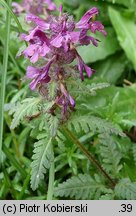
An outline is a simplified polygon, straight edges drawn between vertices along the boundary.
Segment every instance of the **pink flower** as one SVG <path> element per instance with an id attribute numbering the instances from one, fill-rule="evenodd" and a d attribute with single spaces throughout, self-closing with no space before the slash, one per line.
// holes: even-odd
<path id="1" fill-rule="evenodd" d="M 54 3 L 50 0 L 23 0 L 21 4 L 14 2 L 12 3 L 13 11 L 17 14 L 19 14 L 23 12 L 29 13 L 37 15 L 44 13 L 44 11 L 45 9 L 51 11 L 56 10 L 57 8 L 55 4 L 56 3 Z"/>
<path id="2" fill-rule="evenodd" d="M 30 66 L 28 66 L 27 71 L 26 77 L 33 80 L 32 81 L 30 84 L 31 91 L 32 90 L 33 90 L 39 85 L 37 84 L 41 84 L 48 83 L 51 79 L 48 73 L 49 73 L 50 68 L 54 60 L 54 58 L 52 59 L 42 68 L 38 68 Z"/>
<path id="3" fill-rule="evenodd" d="M 68 110 L 68 107 L 70 107 L 70 109 L 74 109 L 75 105 L 75 101 L 72 96 L 68 93 L 63 84 L 61 84 L 60 87 L 61 95 L 55 99 L 57 100 L 54 102 L 62 108 L 62 116 L 63 118 L 66 114 Z"/>
<path id="4" fill-rule="evenodd" d="M 105 33 L 104 26 L 98 21 L 93 21 L 92 18 L 94 15 L 98 15 L 98 9 L 94 7 L 86 12 L 83 16 L 78 23 L 75 23 L 73 17 L 65 13 L 62 13 L 62 6 L 59 9 L 59 16 L 50 16 L 45 20 L 35 15 L 31 14 L 27 15 L 26 21 L 33 23 L 34 28 L 30 31 L 28 35 L 24 34 L 21 35 L 21 39 L 28 42 L 28 47 L 21 53 L 26 57 L 30 59 L 33 64 L 37 62 L 40 64 L 38 60 L 42 59 L 41 63 L 42 65 L 41 67 L 29 66 L 27 69 L 27 73 L 26 77 L 32 80 L 29 87 L 33 90 L 38 89 L 38 90 L 46 88 L 52 82 L 56 82 L 57 86 L 56 93 L 54 101 L 55 105 L 52 109 L 53 113 L 57 106 L 61 107 L 62 113 L 62 117 L 66 116 L 68 109 L 74 110 L 75 105 L 75 101 L 68 91 L 66 85 L 66 81 L 70 76 L 74 77 L 76 75 L 74 73 L 76 68 L 78 69 L 80 76 L 81 80 L 84 80 L 84 71 L 90 79 L 94 72 L 95 71 L 85 64 L 83 60 L 77 51 L 77 47 L 91 44 L 97 47 L 99 40 L 92 36 L 88 35 L 89 30 L 93 34 L 95 34 L 97 30 L 106 36 L 106 31 Z M 75 60 L 77 60 L 77 64 L 76 67 L 72 66 L 68 66 Z"/>
<path id="5" fill-rule="evenodd" d="M 86 71 L 88 77 L 90 78 L 95 71 L 93 70 L 85 64 L 79 55 L 77 55 L 78 63 L 78 69 L 80 73 L 80 77 L 83 82 L 84 78 L 83 71 Z"/>
<path id="6" fill-rule="evenodd" d="M 46 36 L 41 30 L 40 31 L 38 26 L 36 29 L 35 27 L 35 29 L 31 31 L 29 35 L 22 34 L 21 37 L 21 39 L 26 41 L 29 42 L 29 46 L 21 53 L 26 57 L 29 58 L 32 63 L 36 63 L 40 57 L 45 57 L 47 53 L 51 52 L 50 51 L 48 38 Z"/>
<path id="7" fill-rule="evenodd" d="M 98 15 L 99 12 L 97 8 L 93 7 L 94 8 L 89 9 L 83 16 L 77 24 L 76 22 L 76 28 L 78 28 L 82 29 L 87 28 L 90 20 L 94 15 Z"/>

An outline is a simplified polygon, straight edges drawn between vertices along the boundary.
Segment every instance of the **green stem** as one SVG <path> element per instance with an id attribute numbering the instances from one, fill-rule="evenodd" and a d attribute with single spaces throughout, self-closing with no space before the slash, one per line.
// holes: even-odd
<path id="1" fill-rule="evenodd" d="M 17 17 L 13 12 L 10 7 L 10 5 L 12 1 L 13 0 L 8 0 L 6 4 L 5 0 L 0 0 L 0 2 L 2 5 L 3 6 L 7 9 L 8 16 L 11 15 L 16 23 L 19 31 L 21 34 L 23 31 L 22 27 Z M 7 24 L 6 27 L 8 27 Z"/>
<path id="2" fill-rule="evenodd" d="M 1 90 L 0 99 L 1 97 L 0 102 L 0 158 L 2 155 L 2 147 L 3 133 L 3 129 L 4 113 L 4 105 L 5 97 L 6 81 L 7 70 L 8 62 L 8 58 L 9 50 L 8 45 L 9 47 L 10 31 L 10 19 L 11 21 L 10 17 L 9 12 L 7 12 L 6 17 L 6 31 L 4 47 L 3 64 L 3 70 L 1 74 L 2 74 L 1 81 Z M 8 5 L 10 5 L 11 1 L 12 0 L 8 0 Z"/>
<path id="3" fill-rule="evenodd" d="M 25 181 L 24 179 L 24 183 L 21 191 L 17 198 L 17 200 L 22 200 L 24 196 L 26 190 L 28 186 L 30 179 L 31 175 L 30 177 L 30 173 L 28 173 L 28 176 L 27 174 Z"/>
<path id="4" fill-rule="evenodd" d="M 12 138 L 14 145 L 16 153 L 17 156 L 20 163 L 23 163 L 21 154 L 19 148 L 19 144 L 18 144 L 15 132 L 13 129 L 10 129 L 11 121 L 11 117 L 6 114 L 5 116 L 5 120 L 8 126 L 10 131 L 11 131 Z"/>
<path id="5" fill-rule="evenodd" d="M 74 135 L 70 130 L 63 126 L 63 129 L 65 132 L 71 139 L 81 150 L 94 165 L 108 180 L 111 184 L 113 188 L 115 187 L 115 183 L 112 179 L 108 174 L 99 163 L 94 157 L 94 156 L 89 153 L 91 152 L 88 152 L 88 151 L 80 142 Z"/>
<path id="6" fill-rule="evenodd" d="M 49 180 L 48 189 L 47 196 L 47 200 L 52 200 L 53 198 L 54 184 L 54 179 L 55 171 L 54 160 L 53 160 L 50 167 L 49 174 Z M 54 155 L 53 149 L 53 145 L 51 142 L 51 146 L 52 152 Z"/>
<path id="7" fill-rule="evenodd" d="M 6 186 L 10 192 L 11 195 L 13 199 L 16 199 L 16 193 L 13 186 L 10 178 L 9 179 L 9 174 L 8 174 L 6 169 L 4 166 L 2 170 L 3 172 Z"/>
<path id="8" fill-rule="evenodd" d="M 4 145 L 3 147 L 3 151 L 7 157 L 16 169 L 19 171 L 23 178 L 26 178 L 27 173 L 26 172 L 24 168 L 23 170 L 23 168 L 20 164 L 10 152 L 8 148 Z"/>

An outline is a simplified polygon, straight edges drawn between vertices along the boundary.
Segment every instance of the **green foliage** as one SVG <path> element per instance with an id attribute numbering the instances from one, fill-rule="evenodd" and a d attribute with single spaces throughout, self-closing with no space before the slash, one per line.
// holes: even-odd
<path id="1" fill-rule="evenodd" d="M 58 87 L 55 81 L 49 86 L 47 90 L 50 94 L 49 103 L 44 99 L 39 98 L 36 92 L 31 92 L 24 78 L 26 69 L 28 64 L 26 60 L 14 58 L 18 51 L 25 48 L 23 42 L 19 40 L 18 33 L 22 31 L 22 27 L 28 31 L 28 27 L 24 21 L 24 15 L 17 17 L 15 16 L 5 1 L 1 0 L 0 27 L 1 34 L 0 39 L 0 66 L 1 74 L 7 72 L 7 76 L 5 82 L 6 89 L 5 102 L 3 145 L 1 161 L 2 165 L 0 172 L 0 199 L 47 199 L 48 191 L 47 185 L 51 185 L 51 194 L 55 186 L 54 195 L 54 199 L 97 199 L 101 200 L 126 199 L 136 199 L 136 149 L 135 144 L 136 136 L 135 132 L 136 120 L 136 105 L 135 101 L 136 95 L 136 78 L 135 74 L 136 66 L 136 36 L 135 32 L 136 26 L 136 1 L 130 0 L 107 0 L 103 1 L 85 0 L 54 0 L 59 5 L 63 3 L 65 12 L 72 13 L 77 21 L 82 17 L 83 13 L 87 11 L 90 7 L 98 7 L 100 14 L 98 18 L 104 25 L 108 34 L 106 38 L 99 33 L 95 36 L 100 40 L 98 48 L 92 45 L 88 46 L 78 47 L 79 52 L 86 63 L 96 70 L 91 79 L 85 78 L 84 82 L 78 80 L 79 74 L 75 78 L 74 83 L 70 77 L 66 82 L 70 93 L 76 102 L 75 111 L 67 117 L 68 121 L 64 122 L 59 120 L 57 115 L 51 115 L 50 110 L 54 103 L 55 95 Z M 99 171 L 87 158 L 63 129 L 63 126 L 68 127 L 71 133 L 97 161 L 112 179 L 115 184 L 115 189 L 110 183 L 108 179 L 101 174 L 97 174 Z M 5 24 L 6 11 L 8 11 L 11 17 L 11 23 L 10 40 L 5 49 L 4 47 L 7 29 L 9 29 L 9 25 Z M 8 59 L 8 66 L 3 72 L 3 49 Z M 30 187 L 30 172 L 31 174 L 31 184 L 32 190 Z M 54 176 L 50 180 L 50 176 Z M 73 77 L 73 70 L 71 74 Z"/>
<path id="2" fill-rule="evenodd" d="M 74 130 L 73 129 L 78 133 L 82 130 L 83 131 L 86 133 L 87 133 L 91 130 L 95 133 L 114 134 L 122 136 L 125 136 L 124 132 L 123 134 L 120 128 L 114 125 L 110 122 L 104 119 L 94 116 L 88 115 L 80 116 L 76 114 L 68 123 L 68 126 L 70 130 Z"/>
<path id="3" fill-rule="evenodd" d="M 32 161 L 31 168 L 32 168 L 31 175 L 31 186 L 33 190 L 36 190 L 40 182 L 44 177 L 44 175 L 47 171 L 45 170 L 49 169 L 51 164 L 54 159 L 54 157 L 51 150 L 51 146 L 52 138 L 47 138 L 49 137 L 42 139 L 35 143 L 34 146 L 34 155 L 32 157 L 33 163 Z"/>
<path id="4" fill-rule="evenodd" d="M 81 80 L 78 80 L 74 81 L 68 80 L 68 85 L 69 89 L 73 89 L 71 90 L 72 94 L 76 96 L 77 95 L 78 97 L 80 92 L 80 95 L 85 95 L 83 94 L 87 95 L 85 94 L 92 96 L 90 95 L 95 95 L 97 91 L 103 89 L 103 88 L 107 88 L 111 85 L 109 83 L 105 82 L 97 82 L 99 83 L 95 82 L 97 83 L 88 84 L 85 86 Z M 78 88 L 78 92 L 77 90 Z"/>
<path id="5" fill-rule="evenodd" d="M 132 61 L 135 71 L 136 69 L 136 28 L 135 21 L 130 19 L 122 13 L 110 7 L 109 10 L 109 15 L 111 19 L 111 21 L 114 27 L 117 34 L 118 39 L 127 56 L 130 61 Z"/>
<path id="6" fill-rule="evenodd" d="M 99 143 L 100 141 L 99 148 L 99 153 L 102 159 L 102 163 L 104 168 L 110 173 L 115 177 L 117 177 L 118 174 L 122 167 L 122 165 L 120 164 L 122 156 L 121 153 L 120 149 L 118 147 L 115 139 L 112 138 L 114 137 L 107 135 L 109 134 L 100 134 L 99 137 Z"/>
<path id="7" fill-rule="evenodd" d="M 83 46 L 78 48 L 78 50 L 81 56 L 83 56 L 83 58 L 86 63 L 95 62 L 99 60 L 105 59 L 108 56 L 115 53 L 116 51 L 120 50 L 120 48 L 118 44 L 118 42 L 115 35 L 115 31 L 110 27 L 108 27 L 107 29 L 106 27 L 107 34 L 108 32 L 108 37 L 106 38 L 105 36 L 105 39 L 102 35 L 98 34 L 97 37 L 101 42 L 100 43 L 98 47 L 95 47 L 91 45 L 87 46 L 88 47 Z M 112 39 L 112 44 L 111 42 Z M 95 55 L 93 54 L 96 53 Z"/>
<path id="8" fill-rule="evenodd" d="M 134 144 L 132 148 L 134 161 L 135 161 L 135 166 L 136 164 L 136 145 Z"/>
<path id="9" fill-rule="evenodd" d="M 106 187 L 100 180 L 98 176 L 95 177 L 97 178 L 93 178 L 89 175 L 85 174 L 86 175 L 80 174 L 79 175 L 71 178 L 61 184 L 60 183 L 56 189 L 55 187 L 55 193 L 54 191 L 55 196 L 66 197 L 68 197 L 78 199 L 98 199 L 101 194 L 111 192 L 111 190 L 106 188 Z"/>
<path id="10" fill-rule="evenodd" d="M 126 57 L 123 52 L 119 52 L 106 58 L 105 60 L 97 62 L 97 64 L 94 64 L 94 67 L 96 71 L 97 71 L 96 76 L 100 77 L 101 79 L 105 79 L 110 83 L 115 84 L 124 72 L 125 69 L 128 63 L 128 61 Z M 113 75 L 114 73 L 114 77 Z"/>
<path id="11" fill-rule="evenodd" d="M 116 185 L 115 190 L 115 194 L 119 199 L 134 200 L 136 199 L 136 182 L 131 182 L 129 178 L 128 180 L 127 178 L 125 179 L 121 179 L 119 183 Z"/>
<path id="12" fill-rule="evenodd" d="M 24 117 L 33 115 L 37 113 L 38 111 L 38 104 L 40 103 L 41 99 L 37 98 L 28 98 L 26 99 L 25 99 L 21 102 L 16 104 L 13 109 L 14 110 L 10 110 L 10 114 L 11 114 L 15 113 L 14 114 L 13 120 L 11 124 L 11 129 L 13 129 L 19 125 L 21 120 L 24 120 Z"/>

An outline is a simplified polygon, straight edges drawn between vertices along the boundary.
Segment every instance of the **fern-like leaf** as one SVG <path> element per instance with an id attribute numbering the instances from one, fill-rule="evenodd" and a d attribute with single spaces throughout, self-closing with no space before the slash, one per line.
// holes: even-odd
<path id="1" fill-rule="evenodd" d="M 17 103 L 15 107 L 14 108 L 14 112 L 13 110 L 14 114 L 13 119 L 10 127 L 12 128 L 10 129 L 13 129 L 19 125 L 21 120 L 23 120 L 25 116 L 30 116 L 36 114 L 38 111 L 38 104 L 40 103 L 41 99 L 39 98 L 28 98 L 24 100 L 21 103 Z M 13 111 L 10 111 L 10 115 L 12 112 Z"/>
<path id="2" fill-rule="evenodd" d="M 110 84 L 105 82 L 101 83 L 94 83 L 86 85 L 83 84 L 82 81 L 78 80 L 76 80 L 76 82 L 72 80 L 68 80 L 69 84 L 68 82 L 69 89 L 71 89 L 71 91 L 73 94 L 78 96 L 80 91 L 80 95 L 87 94 L 92 95 L 96 94 L 96 91 L 101 89 L 106 88 L 110 86 Z"/>
<path id="3" fill-rule="evenodd" d="M 61 152 L 65 151 L 65 144 L 64 143 L 66 142 L 66 138 L 58 129 L 57 136 L 56 135 L 55 139 L 57 142 L 58 143 L 58 147 L 63 151 Z"/>
<path id="4" fill-rule="evenodd" d="M 48 121 L 50 133 L 51 137 L 55 137 L 57 133 L 59 124 L 59 119 L 55 116 L 51 115 L 50 114 L 48 119 L 50 120 Z"/>
<path id="5" fill-rule="evenodd" d="M 116 176 L 119 172 L 122 167 L 122 165 L 120 163 L 122 156 L 120 151 L 115 140 L 114 140 L 112 136 L 109 136 L 110 135 L 106 134 L 107 133 L 99 135 L 99 139 L 100 145 L 98 147 L 100 151 L 99 150 L 100 155 L 102 158 L 104 168 L 113 175 Z"/>
<path id="6" fill-rule="evenodd" d="M 133 154 L 133 156 L 135 164 L 136 166 L 136 145 L 134 144 L 132 148 Z"/>
<path id="7" fill-rule="evenodd" d="M 40 140 L 34 144 L 34 155 L 32 157 L 33 161 L 31 165 L 32 170 L 31 175 L 31 186 L 33 190 L 36 190 L 37 186 L 38 187 L 40 180 L 42 180 L 44 178 L 44 174 L 45 174 L 47 169 L 49 169 L 52 162 L 54 158 L 51 148 L 52 143 L 52 139 L 50 138 L 45 138 Z"/>
<path id="8" fill-rule="evenodd" d="M 68 123 L 68 128 L 71 130 L 76 129 L 74 130 L 78 133 L 82 130 L 86 133 L 90 132 L 88 131 L 93 131 L 94 133 L 98 133 L 102 134 L 103 133 L 110 134 L 114 134 L 119 135 L 124 137 L 125 135 L 121 130 L 120 128 L 114 125 L 110 122 L 104 119 L 95 116 L 91 116 L 83 115 L 85 116 L 74 115 Z"/>
<path id="9" fill-rule="evenodd" d="M 118 199 L 132 200 L 136 200 L 136 182 L 131 182 L 130 179 L 126 178 L 121 180 L 120 181 L 116 186 L 115 189 L 115 193 Z"/>
<path id="10" fill-rule="evenodd" d="M 72 198 L 75 197 L 75 199 L 98 199 L 102 193 L 105 193 L 109 191 L 110 190 L 111 192 L 111 190 L 106 188 L 103 184 L 104 183 L 99 182 L 95 179 L 93 179 L 90 175 L 84 174 L 80 174 L 77 176 L 75 176 L 69 179 L 65 182 L 62 183 L 58 185 L 57 189 L 56 187 L 54 193 L 57 198 L 57 196 L 64 197 L 68 197 Z"/>

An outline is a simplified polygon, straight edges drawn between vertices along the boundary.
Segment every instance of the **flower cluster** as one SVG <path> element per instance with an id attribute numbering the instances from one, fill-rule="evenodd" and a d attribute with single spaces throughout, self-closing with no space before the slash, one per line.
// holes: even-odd
<path id="1" fill-rule="evenodd" d="M 56 10 L 56 7 L 55 3 L 52 2 L 52 0 L 22 0 L 24 1 L 20 4 L 19 4 L 15 2 L 12 3 L 12 5 L 13 9 L 16 14 L 19 14 L 23 12 L 35 14 L 36 15 L 43 14 L 46 8 L 46 11 L 51 11 Z"/>
<path id="2" fill-rule="evenodd" d="M 75 73 L 79 70 L 81 80 L 84 80 L 84 70 L 89 78 L 91 77 L 94 71 L 94 70 L 87 66 L 77 51 L 77 46 L 93 44 L 94 46 L 98 46 L 98 40 L 94 37 L 88 34 L 89 31 L 94 34 L 98 31 L 105 35 L 106 35 L 103 25 L 99 21 L 95 21 L 92 19 L 94 15 L 98 15 L 98 9 L 94 7 L 86 12 L 83 16 L 80 21 L 76 23 L 73 18 L 66 13 L 62 13 L 62 7 L 59 8 L 59 16 L 49 16 L 46 20 L 42 19 L 37 16 L 33 14 L 27 15 L 26 20 L 28 22 L 33 22 L 34 28 L 30 30 L 28 35 L 24 34 L 21 35 L 21 39 L 28 42 L 28 46 L 21 54 L 30 60 L 31 63 L 41 65 L 37 67 L 35 66 L 28 66 L 27 71 L 26 77 L 32 80 L 30 84 L 31 91 L 36 89 L 40 90 L 45 88 L 46 89 L 48 85 L 54 81 L 58 83 L 57 88 L 55 99 L 55 107 L 57 106 L 61 107 L 63 117 L 65 116 L 69 108 L 74 111 L 75 102 L 71 95 L 68 92 L 66 84 L 66 79 L 71 76 L 70 70 L 65 69 L 70 66 L 68 65 L 75 60 L 77 60 L 77 64 L 75 68 Z M 47 97 L 47 93 L 43 96 Z"/>

